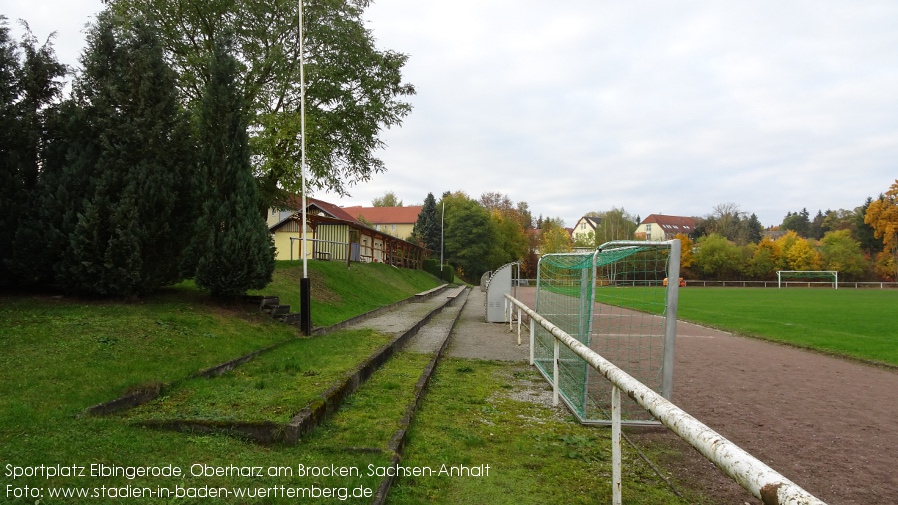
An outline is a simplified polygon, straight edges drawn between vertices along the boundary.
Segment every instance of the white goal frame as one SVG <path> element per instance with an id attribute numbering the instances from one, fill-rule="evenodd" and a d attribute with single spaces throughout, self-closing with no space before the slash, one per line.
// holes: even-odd
<path id="1" fill-rule="evenodd" d="M 831 270 L 829 271 L 797 271 L 777 270 L 777 287 L 782 289 L 782 280 L 783 274 L 798 274 L 794 277 L 799 278 L 803 277 L 806 278 L 812 276 L 811 274 L 820 274 L 819 277 L 824 277 L 829 276 L 833 278 L 833 285 L 834 289 L 838 289 L 838 271 Z"/>

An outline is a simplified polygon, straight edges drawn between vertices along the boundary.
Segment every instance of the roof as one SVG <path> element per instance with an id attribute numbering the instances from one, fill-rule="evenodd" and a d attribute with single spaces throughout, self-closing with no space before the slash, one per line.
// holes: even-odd
<path id="1" fill-rule="evenodd" d="M 359 220 L 363 219 L 371 224 L 415 224 L 421 211 L 424 206 L 383 207 L 368 207 L 354 206 L 342 208 L 344 212 L 352 216 L 353 219 Z"/>
<path id="2" fill-rule="evenodd" d="M 659 225 L 665 232 L 672 233 L 683 233 L 687 234 L 694 231 L 696 224 L 695 219 L 691 217 L 677 216 L 671 216 L 659 214 L 650 214 L 639 224 L 645 224 L 650 223 Z"/>
<path id="3" fill-rule="evenodd" d="M 577 225 L 584 220 L 594 231 L 600 225 L 602 221 L 602 217 L 587 216 L 583 216 L 578 220 Z"/>
<path id="4" fill-rule="evenodd" d="M 307 197 L 306 202 L 308 206 L 315 206 L 323 212 L 335 218 L 360 224 L 356 217 L 347 212 L 341 207 L 324 201 L 309 197 Z M 302 205 L 301 196 L 297 195 L 291 195 L 288 199 L 288 204 L 293 210 L 301 211 Z"/>

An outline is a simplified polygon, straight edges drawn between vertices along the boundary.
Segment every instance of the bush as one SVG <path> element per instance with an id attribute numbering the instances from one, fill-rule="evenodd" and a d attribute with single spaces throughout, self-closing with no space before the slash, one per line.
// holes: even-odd
<path id="1" fill-rule="evenodd" d="M 440 269 L 438 261 L 435 259 L 424 259 L 422 265 L 422 269 L 427 272 L 432 274 L 438 277 L 440 276 Z"/>
<path id="2" fill-rule="evenodd" d="M 452 266 L 447 264 L 443 266 L 441 273 L 439 276 L 442 280 L 448 283 L 454 282 L 455 278 L 455 271 Z"/>

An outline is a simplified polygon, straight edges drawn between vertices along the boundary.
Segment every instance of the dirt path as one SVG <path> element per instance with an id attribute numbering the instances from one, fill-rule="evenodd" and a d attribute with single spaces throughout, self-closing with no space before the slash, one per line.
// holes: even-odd
<path id="1" fill-rule="evenodd" d="M 677 337 L 674 400 L 676 404 L 819 498 L 831 504 L 889 504 L 898 502 L 898 371 L 876 367 L 750 338 L 739 337 L 691 325 L 683 325 Z"/>
<path id="2" fill-rule="evenodd" d="M 898 370 L 881 368 L 680 322 L 676 346 L 674 402 L 699 420 L 830 505 L 898 504 Z M 448 350 L 452 355 L 485 359 L 526 360 L 529 355 L 527 337 L 519 347 L 515 335 L 500 324 L 483 323 L 483 293 L 474 287 Z M 725 503 L 759 503 L 755 499 L 666 429 L 634 433 L 643 443 L 660 443 L 677 448 L 683 456 L 662 463 Z M 533 307 L 533 289 L 518 289 L 518 298 Z"/>

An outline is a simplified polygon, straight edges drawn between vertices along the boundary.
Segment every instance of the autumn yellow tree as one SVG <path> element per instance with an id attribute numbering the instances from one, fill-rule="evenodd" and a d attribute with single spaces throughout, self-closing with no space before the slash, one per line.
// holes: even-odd
<path id="1" fill-rule="evenodd" d="M 693 250 L 693 241 L 687 234 L 679 233 L 674 237 L 681 241 L 680 265 L 681 269 L 685 269 L 691 267 L 695 261 Z"/>
<path id="2" fill-rule="evenodd" d="M 871 202 L 864 217 L 864 222 L 872 227 L 876 238 L 882 239 L 885 253 L 891 257 L 891 264 L 897 268 L 891 272 L 898 278 L 898 241 L 898 180 L 896 180 L 887 192 L 878 199 Z"/>
<path id="3" fill-rule="evenodd" d="M 810 245 L 807 240 L 801 237 L 793 230 L 789 230 L 786 234 L 776 240 L 776 244 L 779 245 L 780 253 L 778 265 L 780 269 L 801 271 L 814 270 L 820 269 L 820 256 Z"/>
<path id="4" fill-rule="evenodd" d="M 786 254 L 789 269 L 800 271 L 819 270 L 821 267 L 820 255 L 811 247 L 807 240 L 801 239 L 793 244 Z"/>
<path id="5" fill-rule="evenodd" d="M 571 252 L 572 244 L 570 236 L 563 226 L 563 221 L 559 218 L 555 219 L 547 219 L 542 222 L 541 230 L 540 249 L 540 254 Z"/>

